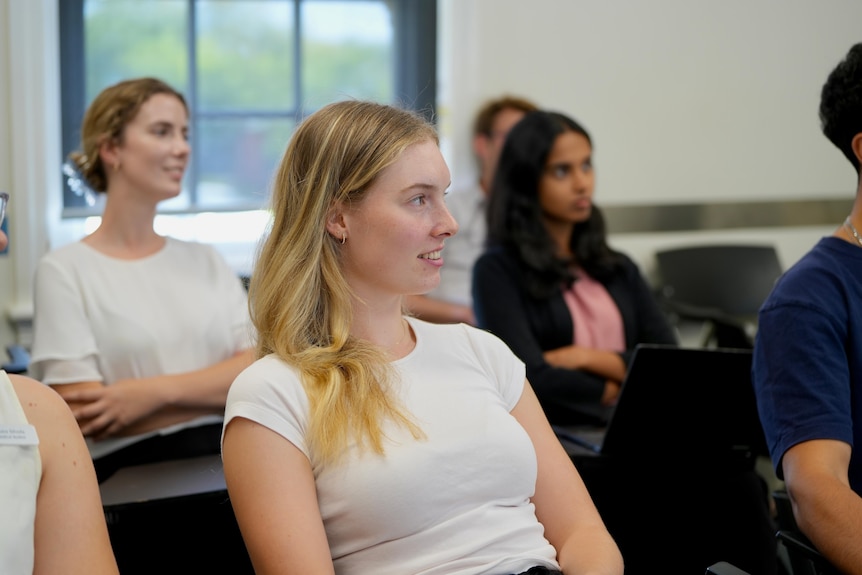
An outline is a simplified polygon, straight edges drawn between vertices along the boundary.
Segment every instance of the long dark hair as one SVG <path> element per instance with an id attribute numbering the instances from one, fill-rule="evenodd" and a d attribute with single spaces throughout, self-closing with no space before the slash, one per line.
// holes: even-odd
<path id="1" fill-rule="evenodd" d="M 600 280 L 612 272 L 620 260 L 619 255 L 607 246 L 605 221 L 600 211 L 594 204 L 589 219 L 575 226 L 570 245 L 574 260 L 559 258 L 555 245 L 542 220 L 538 189 L 540 180 L 545 170 L 547 159 L 558 136 L 569 131 L 583 135 L 592 146 L 592 141 L 587 131 L 572 118 L 556 112 L 536 111 L 528 114 L 512 128 L 506 139 L 492 185 L 487 215 L 488 221 L 488 246 L 501 246 L 516 257 L 524 273 L 525 285 L 532 296 L 539 298 L 546 297 L 560 289 L 560 285 L 570 286 L 575 279 L 572 269 L 572 264 L 577 264 L 592 276 Z"/>

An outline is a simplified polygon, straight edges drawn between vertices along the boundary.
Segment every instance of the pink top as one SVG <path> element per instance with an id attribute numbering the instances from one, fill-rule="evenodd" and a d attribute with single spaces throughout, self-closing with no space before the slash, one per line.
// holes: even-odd
<path id="1" fill-rule="evenodd" d="M 583 347 L 621 352 L 625 350 L 625 341 L 622 317 L 615 303 L 603 285 L 580 269 L 577 272 L 578 278 L 570 289 L 564 290 L 564 297 L 574 323 L 573 344 Z"/>

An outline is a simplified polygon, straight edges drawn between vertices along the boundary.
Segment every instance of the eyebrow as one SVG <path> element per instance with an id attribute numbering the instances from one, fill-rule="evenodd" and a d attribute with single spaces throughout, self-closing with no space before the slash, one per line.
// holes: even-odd
<path id="1" fill-rule="evenodd" d="M 416 182 L 402 189 L 402 192 L 417 190 L 433 190 L 437 189 L 437 186 L 433 184 L 424 182 Z M 448 189 L 451 185 L 451 181 L 444 189 Z"/>
<path id="2" fill-rule="evenodd" d="M 182 130 L 186 130 L 190 127 L 188 123 L 184 124 L 175 124 L 174 122 L 167 120 L 156 120 L 152 122 L 151 121 L 150 126 L 155 127 L 168 127 L 170 128 L 177 127 Z"/>
<path id="3" fill-rule="evenodd" d="M 591 155 L 584 158 L 584 159 L 579 162 L 571 162 L 566 160 L 562 160 L 554 162 L 549 162 L 548 167 L 570 166 L 579 165 L 585 163 L 591 163 L 592 159 Z"/>

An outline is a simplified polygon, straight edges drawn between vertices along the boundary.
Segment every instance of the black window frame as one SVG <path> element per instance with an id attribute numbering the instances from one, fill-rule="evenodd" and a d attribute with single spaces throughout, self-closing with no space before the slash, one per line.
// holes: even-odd
<path id="1" fill-rule="evenodd" d="M 385 0 L 394 15 L 394 48 L 396 56 L 394 86 L 395 104 L 407 106 L 422 113 L 432 122 L 436 121 L 437 69 L 437 0 Z M 80 147 L 80 127 L 87 104 L 85 85 L 84 0 L 57 0 L 59 9 L 59 27 L 62 151 L 61 164 L 72 151 Z M 189 105 L 192 125 L 201 117 L 223 117 L 229 114 L 220 112 L 203 114 L 197 109 L 194 43 L 195 15 L 195 0 L 185 0 L 189 5 L 189 70 L 188 89 L 183 93 Z M 85 199 L 73 192 L 58 169 L 58 177 L 62 178 L 63 200 L 62 218 L 77 218 L 99 215 L 99 208 L 86 205 Z M 180 210 L 160 210 L 160 213 L 193 213 L 217 211 L 236 212 L 260 208 L 256 206 L 235 205 L 219 209 L 198 207 L 196 163 L 192 160 L 189 167 L 191 207 Z M 303 114 L 313 111 L 286 108 L 279 113 L 279 117 L 289 116 L 299 121 Z M 296 46 L 296 91 L 302 91 L 299 47 Z M 309 0 L 285 0 L 294 2 L 295 22 L 300 23 L 299 13 L 301 3 Z M 192 130 L 192 149 L 198 149 L 194 140 L 197 130 Z M 297 44 L 302 33 L 298 29 Z"/>

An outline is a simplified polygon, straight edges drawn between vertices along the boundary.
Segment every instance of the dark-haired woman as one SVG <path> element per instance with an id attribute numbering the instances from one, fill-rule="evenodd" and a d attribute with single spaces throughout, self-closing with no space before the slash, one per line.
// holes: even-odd
<path id="1" fill-rule="evenodd" d="M 608 247 L 603 216 L 593 202 L 595 178 L 592 163 L 592 141 L 587 131 L 573 119 L 555 112 L 539 111 L 526 115 L 509 133 L 494 179 L 488 213 L 488 250 L 475 264 L 473 279 L 474 306 L 478 324 L 502 338 L 527 365 L 527 375 L 553 423 L 559 416 L 554 404 L 560 400 L 607 406 L 614 404 L 634 347 L 640 343 L 677 344 L 677 338 L 636 264 L 627 256 Z"/>

